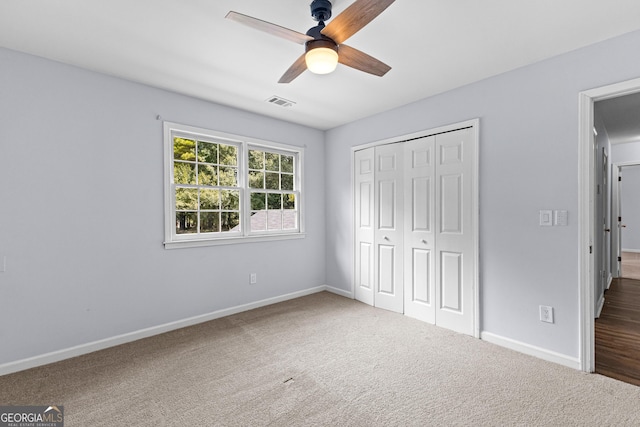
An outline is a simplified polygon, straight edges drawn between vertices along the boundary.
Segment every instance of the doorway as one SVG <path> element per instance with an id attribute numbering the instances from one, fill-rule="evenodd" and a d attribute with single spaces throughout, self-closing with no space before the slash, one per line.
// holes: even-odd
<path id="1" fill-rule="evenodd" d="M 616 262 L 618 269 L 618 276 L 627 279 L 640 280 L 640 196 L 637 191 L 640 186 L 640 162 L 633 161 L 615 165 L 619 178 L 615 187 L 617 203 L 613 206 L 617 211 L 618 222 L 617 229 L 616 249 L 618 253 Z"/>
<path id="2" fill-rule="evenodd" d="M 640 78 L 629 81 L 594 89 L 580 93 L 579 98 L 579 164 L 580 180 L 579 203 L 579 227 L 580 231 L 579 246 L 580 272 L 579 270 L 581 315 L 580 322 L 580 354 L 581 370 L 588 372 L 595 372 L 595 332 L 596 302 L 598 285 L 602 283 L 601 272 L 598 268 L 600 257 L 596 258 L 596 253 L 601 254 L 604 246 L 600 247 L 598 251 L 594 250 L 597 244 L 604 245 L 599 237 L 602 225 L 598 220 L 598 204 L 596 176 L 596 145 L 594 129 L 594 102 L 616 98 L 640 92 Z"/>

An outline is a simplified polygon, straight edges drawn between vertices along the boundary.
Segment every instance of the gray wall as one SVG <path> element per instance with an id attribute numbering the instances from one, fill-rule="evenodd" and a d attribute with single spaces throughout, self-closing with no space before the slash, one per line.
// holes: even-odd
<path id="1" fill-rule="evenodd" d="M 613 163 L 617 163 L 634 162 L 640 163 L 640 142 L 632 142 L 634 143 L 615 144 L 611 146 L 612 155 L 611 159 Z"/>
<path id="2" fill-rule="evenodd" d="M 325 284 L 324 159 L 323 132 L 202 101 L 0 48 L 0 258 L 7 256 L 7 271 L 0 274 L 0 365 L 182 319 L 311 288 Z M 164 250 L 163 161 L 162 121 L 156 120 L 157 114 L 170 121 L 306 147 L 305 181 L 306 239 L 186 249 Z M 249 272 L 257 272 L 258 284 L 249 286 Z"/>
<path id="3" fill-rule="evenodd" d="M 352 146 L 480 117 L 480 290 L 481 330 L 506 338 L 575 358 L 579 356 L 579 330 L 578 199 L 578 95 L 580 91 L 640 77 L 640 63 L 633 54 L 640 49 L 640 31 L 623 36 L 510 72 L 331 130 L 326 135 L 326 163 L 331 166 L 327 174 L 326 189 L 331 207 L 327 212 L 327 284 L 344 289 L 352 289 L 350 166 Z M 569 225 L 565 227 L 540 227 L 537 222 L 539 209 L 565 209 L 569 211 Z M 555 325 L 539 322 L 538 308 L 541 304 L 555 307 Z"/>

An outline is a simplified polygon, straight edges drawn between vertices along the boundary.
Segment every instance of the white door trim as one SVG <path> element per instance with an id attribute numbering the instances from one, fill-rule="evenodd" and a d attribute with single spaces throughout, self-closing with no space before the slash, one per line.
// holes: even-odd
<path id="1" fill-rule="evenodd" d="M 594 242 L 594 222 L 595 218 L 593 191 L 594 187 L 593 129 L 594 125 L 594 102 L 640 92 L 640 78 L 580 92 L 579 97 L 579 163 L 578 167 L 579 191 L 579 244 L 578 248 L 579 264 L 580 336 L 580 361 L 581 369 L 586 372 L 595 372 L 594 309 L 595 300 L 594 286 L 596 278 L 593 269 L 594 262 L 592 246 Z"/>
<path id="2" fill-rule="evenodd" d="M 477 118 L 430 129 L 363 144 L 351 147 L 351 165 L 352 171 L 351 176 L 352 210 L 351 208 L 352 225 L 355 217 L 353 215 L 355 203 L 354 178 L 354 166 L 355 152 L 363 149 L 380 145 L 394 143 L 456 130 L 464 128 L 473 128 L 473 138 L 474 150 L 476 154 L 473 165 L 472 212 L 473 239 L 474 253 L 474 294 L 473 298 L 474 310 L 474 336 L 480 339 L 479 268 L 479 151 L 479 124 L 480 120 Z M 355 264 L 353 243 L 355 240 L 355 227 L 352 227 L 353 232 L 351 241 L 352 267 L 352 294 L 355 290 Z"/>
<path id="3" fill-rule="evenodd" d="M 620 184 L 619 179 L 621 170 L 621 166 L 618 164 L 613 164 L 612 172 L 611 193 L 611 255 L 609 262 L 611 266 L 611 273 L 612 279 L 620 277 L 620 262 L 617 260 L 620 255 L 620 223 L 618 219 L 620 215 Z"/>

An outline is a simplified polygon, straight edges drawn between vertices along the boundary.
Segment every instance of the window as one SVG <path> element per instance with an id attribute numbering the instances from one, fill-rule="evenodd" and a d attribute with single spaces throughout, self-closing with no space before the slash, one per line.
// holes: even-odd
<path id="1" fill-rule="evenodd" d="M 165 247 L 197 246 L 238 242 L 302 237 L 301 194 L 301 178 L 302 148 L 283 145 L 166 122 L 164 126 L 165 152 Z"/>
<path id="2" fill-rule="evenodd" d="M 275 230 L 297 230 L 296 194 L 294 190 L 294 156 L 264 149 L 249 147 L 248 165 L 251 211 L 251 230 L 257 232 Z"/>
<path id="3" fill-rule="evenodd" d="M 175 198 L 175 233 L 181 235 L 228 232 L 237 234 L 240 230 L 240 189 L 238 183 L 238 157 L 239 147 L 234 144 L 193 139 L 177 136 L 173 136 L 173 179 Z"/>

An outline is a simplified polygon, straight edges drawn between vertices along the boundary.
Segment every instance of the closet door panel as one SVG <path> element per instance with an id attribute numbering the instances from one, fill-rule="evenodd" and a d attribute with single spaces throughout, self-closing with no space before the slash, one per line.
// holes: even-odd
<path id="1" fill-rule="evenodd" d="M 376 265 L 374 306 L 401 313 L 404 311 L 403 269 L 402 265 L 403 259 L 403 219 L 402 212 L 403 190 L 402 181 L 403 153 L 401 144 L 391 144 L 375 147 L 375 189 L 375 231 L 374 236 L 375 256 L 374 261 Z"/>
<path id="2" fill-rule="evenodd" d="M 462 309 L 462 303 L 461 299 L 462 293 L 462 253 L 440 251 L 440 262 L 441 266 L 440 271 L 440 282 L 441 286 L 440 299 L 440 309 L 445 310 L 461 313 Z"/>
<path id="3" fill-rule="evenodd" d="M 356 299 L 370 305 L 374 305 L 374 273 L 375 269 L 374 256 L 374 207 L 375 197 L 374 166 L 375 160 L 373 147 L 355 152 L 354 159 L 354 202 L 355 236 L 354 273 L 355 287 L 354 291 Z"/>
<path id="4" fill-rule="evenodd" d="M 432 251 L 418 248 L 412 248 L 412 258 L 410 261 L 410 279 L 409 283 L 411 288 L 410 295 L 411 303 L 415 303 L 430 306 L 432 299 L 432 279 L 431 274 L 432 268 L 431 263 L 432 255 Z M 404 311 L 409 315 L 409 310 Z"/>
<path id="5" fill-rule="evenodd" d="M 444 175 L 440 176 L 440 190 L 439 205 L 441 210 L 440 233 L 457 234 L 462 234 L 463 203 L 462 198 L 463 189 L 462 191 L 463 177 L 461 174 L 453 174 L 451 175 Z"/>
<path id="6" fill-rule="evenodd" d="M 468 128 L 437 135 L 435 145 L 437 163 L 436 168 L 436 198 L 438 206 L 436 213 L 436 276 L 436 325 L 470 335 L 474 335 L 475 313 L 475 257 L 473 221 L 473 187 L 475 148 L 472 129 Z"/>
<path id="7" fill-rule="evenodd" d="M 404 210 L 404 258 L 405 314 L 430 323 L 435 323 L 435 287 L 434 245 L 435 191 L 434 184 L 435 172 L 434 155 L 435 137 L 426 137 L 404 143 L 404 191 L 405 195 Z"/>

